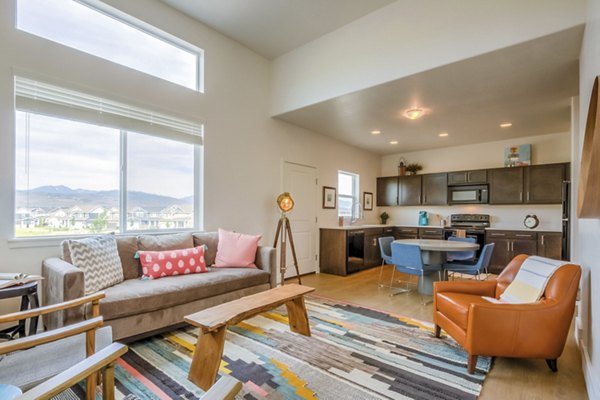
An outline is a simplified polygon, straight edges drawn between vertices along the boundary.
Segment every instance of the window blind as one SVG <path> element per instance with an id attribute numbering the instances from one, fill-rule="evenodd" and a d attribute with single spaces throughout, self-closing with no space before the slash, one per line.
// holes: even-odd
<path id="1" fill-rule="evenodd" d="M 68 119 L 91 123 L 139 133 L 147 134 L 189 143 L 202 144 L 203 134 L 203 124 L 186 120 L 108 99 L 30 79 L 16 76 L 15 81 L 15 95 L 16 109 L 52 116 L 60 116 Z"/>

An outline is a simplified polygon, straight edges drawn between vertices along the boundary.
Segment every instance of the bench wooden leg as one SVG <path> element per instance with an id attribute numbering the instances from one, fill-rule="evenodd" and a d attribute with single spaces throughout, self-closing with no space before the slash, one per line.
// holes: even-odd
<path id="1" fill-rule="evenodd" d="M 290 301 L 285 304 L 287 309 L 290 328 L 291 331 L 307 336 L 311 336 L 307 313 L 303 297 L 299 297 Z"/>
<path id="2" fill-rule="evenodd" d="M 188 379 L 205 391 L 208 391 L 215 382 L 219 368 L 223 353 L 225 340 L 226 326 L 223 326 L 214 331 L 203 333 L 200 330 L 200 336 L 197 342 L 192 361 Z"/>

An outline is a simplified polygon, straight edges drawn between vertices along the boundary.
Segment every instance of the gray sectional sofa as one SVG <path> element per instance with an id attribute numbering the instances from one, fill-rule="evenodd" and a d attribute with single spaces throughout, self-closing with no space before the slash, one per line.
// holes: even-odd
<path id="1" fill-rule="evenodd" d="M 183 322 L 184 316 L 200 310 L 274 287 L 276 280 L 275 248 L 258 246 L 255 263 L 258 268 L 213 268 L 207 273 L 164 277 L 156 280 L 141 280 L 141 267 L 134 255 L 139 250 L 151 250 L 158 251 L 188 248 L 204 244 L 208 246 L 205 256 L 207 267 L 214 262 L 218 241 L 218 234 L 214 232 L 208 233 L 185 233 L 162 235 L 117 236 L 117 245 L 125 280 L 104 290 L 107 297 L 100 302 L 100 310 L 106 325 L 112 326 L 113 340 L 142 336 Z M 69 246 L 63 241 L 63 257 L 43 260 L 42 273 L 44 277 L 43 304 L 54 304 L 84 296 L 83 272 L 70 263 Z M 43 322 L 48 330 L 82 320 L 84 309 L 71 312 L 50 314 Z"/>

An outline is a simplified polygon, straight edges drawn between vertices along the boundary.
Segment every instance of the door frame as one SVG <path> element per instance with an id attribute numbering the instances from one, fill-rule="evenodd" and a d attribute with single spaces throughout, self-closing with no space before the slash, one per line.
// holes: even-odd
<path id="1" fill-rule="evenodd" d="M 292 161 L 282 158 L 281 161 L 280 186 L 280 192 L 284 192 L 284 180 L 285 168 L 286 164 L 291 164 L 303 167 L 311 168 L 315 170 L 315 176 L 316 180 L 315 185 L 315 195 L 313 200 L 315 212 L 315 222 L 313 227 L 313 231 L 314 237 L 313 242 L 315 253 L 315 259 L 313 260 L 315 273 L 320 273 L 319 264 L 319 235 L 318 226 L 319 216 L 318 212 L 319 208 L 319 193 L 318 189 L 319 177 L 319 169 L 315 166 L 300 162 Z"/>

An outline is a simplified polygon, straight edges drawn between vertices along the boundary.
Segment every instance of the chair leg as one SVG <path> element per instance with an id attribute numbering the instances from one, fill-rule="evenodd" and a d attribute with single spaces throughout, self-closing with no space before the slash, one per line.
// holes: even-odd
<path id="1" fill-rule="evenodd" d="M 546 359 L 546 362 L 548 366 L 551 370 L 553 372 L 557 372 L 557 359 Z"/>
<path id="2" fill-rule="evenodd" d="M 469 374 L 474 374 L 477 362 L 477 360 L 478 356 L 476 355 L 469 354 L 468 357 L 467 370 Z"/>
<path id="3" fill-rule="evenodd" d="M 379 287 L 384 287 L 381 282 L 382 278 L 383 271 L 384 269 L 385 261 L 382 261 L 382 264 L 381 264 L 379 277 L 378 284 Z"/>
<path id="4" fill-rule="evenodd" d="M 392 278 L 390 282 L 390 292 L 389 296 L 393 296 L 404 293 L 408 293 L 410 291 L 408 288 L 408 283 L 406 289 L 402 288 L 397 288 L 393 285 L 396 268 L 394 265 L 392 272 Z"/>
<path id="5" fill-rule="evenodd" d="M 435 327 L 435 336 L 436 338 L 440 338 L 441 336 L 441 328 L 440 326 L 436 324 Z"/>

